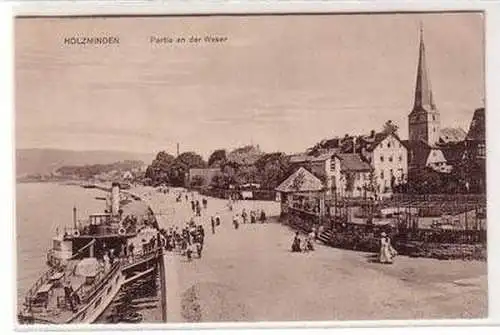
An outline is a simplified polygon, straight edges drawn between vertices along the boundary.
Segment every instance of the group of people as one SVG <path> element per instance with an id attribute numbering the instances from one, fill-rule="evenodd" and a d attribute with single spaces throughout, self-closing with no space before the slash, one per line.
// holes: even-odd
<path id="1" fill-rule="evenodd" d="M 181 229 L 177 226 L 169 228 L 165 233 L 166 243 L 165 247 L 167 251 L 175 251 L 186 256 L 188 261 L 192 260 L 194 253 L 196 253 L 199 259 L 201 258 L 204 245 L 205 231 L 202 225 L 196 225 L 192 219 Z"/>
<path id="2" fill-rule="evenodd" d="M 305 237 L 301 238 L 300 233 L 297 231 L 294 237 L 292 244 L 291 251 L 294 252 L 305 252 L 314 251 L 314 239 L 315 237 L 313 232 L 309 233 Z"/>
<path id="3" fill-rule="evenodd" d="M 257 210 L 252 210 L 248 213 L 245 208 L 243 208 L 241 214 L 238 213 L 233 216 L 233 225 L 235 229 L 238 229 L 241 223 L 245 224 L 249 223 L 254 224 L 259 220 L 261 224 L 265 223 L 266 221 L 266 214 L 264 210 L 260 210 L 260 215 Z"/>

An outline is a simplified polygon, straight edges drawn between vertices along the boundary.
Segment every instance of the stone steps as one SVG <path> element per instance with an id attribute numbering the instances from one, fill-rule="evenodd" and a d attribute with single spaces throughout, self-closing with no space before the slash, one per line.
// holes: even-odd
<path id="1" fill-rule="evenodd" d="M 318 235 L 318 240 L 322 242 L 327 245 L 328 245 L 333 233 L 331 230 L 326 230 L 322 232 L 321 232 L 319 236 Z"/>

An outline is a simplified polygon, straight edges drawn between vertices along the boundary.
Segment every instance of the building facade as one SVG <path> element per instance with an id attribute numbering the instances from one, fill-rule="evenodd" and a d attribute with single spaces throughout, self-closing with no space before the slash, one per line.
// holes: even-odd
<path id="1" fill-rule="evenodd" d="M 381 194 L 391 194 L 394 187 L 407 181 L 408 171 L 408 149 L 395 133 L 377 133 L 372 143 L 362 148 L 362 154 L 367 162 L 369 162 L 373 170 L 373 181 L 376 193 Z"/>

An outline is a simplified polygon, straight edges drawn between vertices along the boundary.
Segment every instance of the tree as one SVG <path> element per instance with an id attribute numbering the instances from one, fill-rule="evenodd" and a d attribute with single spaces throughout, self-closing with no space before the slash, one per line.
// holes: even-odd
<path id="1" fill-rule="evenodd" d="M 171 184 L 175 186 L 185 186 L 186 180 L 186 176 L 190 169 L 195 168 L 206 168 L 206 163 L 201 156 L 193 152 L 184 152 L 174 159 L 168 170 L 168 177 Z"/>
<path id="2" fill-rule="evenodd" d="M 386 134 L 393 134 L 397 133 L 397 132 L 399 128 L 397 125 L 392 122 L 392 120 L 389 120 L 384 124 L 382 132 Z"/>
<path id="3" fill-rule="evenodd" d="M 210 156 L 208 160 L 208 166 L 211 167 L 219 167 L 224 164 L 227 160 L 227 154 L 225 149 L 218 149 L 213 152 Z"/>
<path id="4" fill-rule="evenodd" d="M 280 152 L 263 155 L 255 164 L 257 168 L 260 184 L 265 188 L 270 190 L 274 189 L 285 179 L 290 175 L 291 171 L 291 165 L 288 156 Z"/>
<path id="5" fill-rule="evenodd" d="M 147 167 L 145 177 L 151 180 L 152 185 L 157 185 L 163 183 L 169 183 L 169 170 L 171 166 L 175 159 L 174 155 L 171 155 L 164 151 L 160 151 L 155 158 L 151 164 Z"/>

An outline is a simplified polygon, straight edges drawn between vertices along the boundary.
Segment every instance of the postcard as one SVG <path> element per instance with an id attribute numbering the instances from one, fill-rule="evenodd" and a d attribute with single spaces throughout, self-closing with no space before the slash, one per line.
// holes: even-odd
<path id="1" fill-rule="evenodd" d="M 88 16 L 18 16 L 14 19 L 16 196 L 17 323 L 21 325 L 98 324 L 204 324 L 208 323 L 483 319 L 488 317 L 486 174 L 485 18 L 482 12 L 431 12 L 427 13 L 334 13 Z"/>

